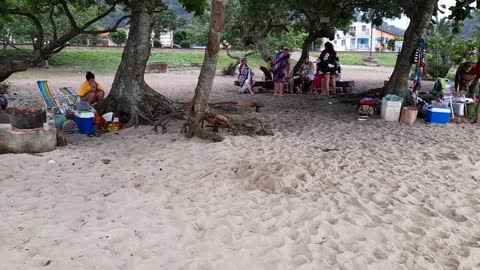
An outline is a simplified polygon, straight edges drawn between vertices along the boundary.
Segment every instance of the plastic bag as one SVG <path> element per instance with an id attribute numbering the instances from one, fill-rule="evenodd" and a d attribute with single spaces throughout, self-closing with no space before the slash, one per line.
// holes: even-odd
<path id="1" fill-rule="evenodd" d="M 396 95 L 392 94 L 389 94 L 384 97 L 387 101 L 398 101 L 403 102 L 403 98 L 400 97 Z"/>
<path id="2" fill-rule="evenodd" d="M 87 102 L 85 101 L 79 101 L 81 102 L 77 103 L 77 111 L 86 111 L 95 112 L 94 108 Z"/>
<path id="3" fill-rule="evenodd" d="M 68 133 L 74 133 L 78 131 L 78 127 L 74 120 L 67 120 L 63 125 L 63 129 L 62 127 L 63 132 Z"/>

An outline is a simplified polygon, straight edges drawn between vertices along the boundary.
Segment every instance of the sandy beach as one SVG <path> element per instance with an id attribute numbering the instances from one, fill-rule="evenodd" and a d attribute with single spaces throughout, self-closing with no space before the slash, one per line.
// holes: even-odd
<path id="1" fill-rule="evenodd" d="M 189 269 L 281 270 L 294 269 L 397 270 L 480 269 L 480 148 L 480 125 L 450 124 L 446 126 L 428 125 L 421 119 L 411 126 L 372 117 L 366 121 L 358 121 L 354 105 L 338 103 L 336 99 L 315 95 L 290 95 L 275 97 L 270 94 L 240 95 L 232 77 L 216 76 L 210 101 L 258 101 L 265 105 L 259 114 L 248 108 L 237 113 L 239 117 L 256 117 L 270 124 L 275 135 L 263 137 L 232 136 L 224 131 L 225 140 L 219 143 L 185 138 L 180 132 L 183 121 L 171 122 L 167 134 L 154 134 L 149 126 L 127 129 L 93 138 L 78 134 L 68 136 L 69 145 L 46 154 L 7 154 L 0 156 L 0 269 L 124 269 L 128 270 Z M 38 79 L 49 80 L 51 87 L 74 86 L 77 90 L 85 74 L 51 69 L 14 75 L 8 81 L 13 85 L 11 105 L 40 104 L 35 84 Z M 146 75 L 146 81 L 155 89 L 173 100 L 188 101 L 192 98 L 199 70 Z M 388 67 L 343 66 L 343 80 L 355 80 L 355 92 L 381 86 L 393 70 Z M 114 75 L 97 74 L 97 79 L 106 89 L 110 88 Z M 103 164 L 102 159 L 111 159 L 111 164 Z"/>

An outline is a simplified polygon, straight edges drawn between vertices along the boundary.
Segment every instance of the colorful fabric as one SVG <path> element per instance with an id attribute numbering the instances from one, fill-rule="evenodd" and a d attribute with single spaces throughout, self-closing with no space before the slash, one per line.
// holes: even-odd
<path id="1" fill-rule="evenodd" d="M 78 95 L 78 96 L 82 97 L 86 95 L 91 89 L 90 85 L 88 81 L 85 81 L 85 82 L 81 84 L 80 89 Z M 97 82 L 97 90 L 99 90 L 103 91 L 103 87 L 99 84 Z"/>
<path id="2" fill-rule="evenodd" d="M 320 71 L 324 74 L 336 74 L 336 73 L 338 66 L 337 56 L 335 52 L 326 52 L 325 50 L 321 52 L 321 53 L 318 60 L 319 64 L 318 67 Z"/>
<path id="3" fill-rule="evenodd" d="M 414 87 L 414 91 L 420 90 L 422 86 L 423 77 L 426 71 L 426 65 L 427 67 L 426 58 L 426 45 L 424 40 L 423 37 L 420 37 L 419 44 L 414 57 L 414 62 L 416 65 L 414 80 L 413 87 Z"/>
<path id="4" fill-rule="evenodd" d="M 243 87 L 247 81 L 250 83 L 249 79 L 251 79 L 251 70 L 248 66 L 247 64 L 241 64 L 239 67 L 239 71 L 238 80 L 241 87 L 243 88 Z"/>
<path id="5" fill-rule="evenodd" d="M 51 108 L 57 108 L 59 107 L 58 104 L 51 91 L 48 84 L 48 81 L 37 81 L 37 87 L 38 85 L 39 92 L 42 98 L 42 100 L 46 107 Z"/>
<path id="6" fill-rule="evenodd" d="M 315 73 L 315 68 L 313 63 L 309 61 L 308 63 L 304 63 L 301 65 L 302 73 L 311 81 L 315 80 L 314 79 Z"/>
<path id="7" fill-rule="evenodd" d="M 287 51 L 280 51 L 276 56 L 275 58 L 273 67 L 274 81 L 280 81 L 284 79 L 287 73 L 287 68 L 290 55 Z"/>

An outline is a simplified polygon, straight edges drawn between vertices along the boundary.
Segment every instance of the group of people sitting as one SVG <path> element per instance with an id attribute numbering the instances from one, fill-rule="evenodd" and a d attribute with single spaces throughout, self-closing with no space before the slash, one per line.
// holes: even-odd
<path id="1" fill-rule="evenodd" d="M 308 91 L 314 94 L 318 94 L 317 91 L 318 88 L 314 87 L 314 81 L 319 80 L 317 85 L 321 85 L 321 93 L 329 96 L 330 88 L 335 96 L 336 93 L 336 74 L 340 72 L 339 64 L 337 54 L 331 42 L 325 42 L 325 48 L 321 53 L 317 61 L 317 66 L 307 57 L 301 58 L 302 64 L 298 71 L 294 71 L 290 61 L 290 54 L 288 48 L 282 47 L 276 55 L 272 63 L 274 87 L 273 95 L 283 96 L 284 92 L 284 85 L 286 84 L 291 92 L 304 93 Z M 238 69 L 239 73 L 238 80 L 241 87 L 240 93 L 254 94 L 252 88 L 255 83 L 253 71 L 248 67 L 247 58 L 243 58 Z"/>

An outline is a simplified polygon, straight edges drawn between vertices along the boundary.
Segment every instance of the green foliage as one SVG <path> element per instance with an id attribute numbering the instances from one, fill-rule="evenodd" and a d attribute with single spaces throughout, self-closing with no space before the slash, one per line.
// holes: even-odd
<path id="1" fill-rule="evenodd" d="M 1 83 L 0 84 L 0 95 L 5 95 L 9 94 L 9 90 L 10 86 L 8 83 L 4 82 L 3 82 Z"/>
<path id="2" fill-rule="evenodd" d="M 456 40 L 452 47 L 452 52 L 451 59 L 454 64 L 459 64 L 466 61 L 476 61 L 478 58 L 478 50 L 480 50 L 480 40 L 474 40 L 466 39 L 468 40 L 463 39 L 459 39 L 457 40 Z"/>
<path id="3" fill-rule="evenodd" d="M 269 35 L 266 41 L 268 46 L 269 50 L 273 52 L 277 49 L 282 46 L 286 46 L 291 50 L 301 47 L 307 34 L 306 33 L 296 32 L 285 32 L 275 31 Z"/>
<path id="4" fill-rule="evenodd" d="M 91 35 L 87 38 L 90 40 L 90 44 L 93 46 L 96 46 L 102 43 L 102 37 L 98 35 Z"/>
<path id="5" fill-rule="evenodd" d="M 238 65 L 237 62 L 231 62 L 231 63 L 226 66 L 227 67 L 222 68 L 222 74 L 227 76 L 231 76 L 235 75 L 236 70 Z"/>
<path id="6" fill-rule="evenodd" d="M 179 45 L 180 45 L 181 48 L 190 48 L 191 46 L 191 44 L 189 40 L 182 40 Z"/>
<path id="7" fill-rule="evenodd" d="M 154 39 L 153 42 L 154 47 L 156 48 L 160 48 L 162 44 L 161 43 L 160 39 Z"/>
<path id="8" fill-rule="evenodd" d="M 178 18 L 175 12 L 171 10 L 167 10 L 159 13 L 155 13 L 154 18 L 154 24 L 153 29 L 156 37 L 157 37 L 162 33 L 175 30 L 179 27 L 181 27 L 185 24 L 185 20 L 181 18 Z"/>
<path id="9" fill-rule="evenodd" d="M 446 77 L 452 65 L 451 63 L 444 63 L 440 61 L 433 60 L 433 56 L 429 55 L 427 55 L 427 74 L 432 78 L 442 78 Z"/>
<path id="10" fill-rule="evenodd" d="M 175 44 L 179 44 L 184 40 L 188 40 L 188 33 L 186 31 L 182 30 L 183 31 L 178 31 L 174 32 L 173 37 L 173 43 Z"/>
<path id="11" fill-rule="evenodd" d="M 208 35 L 209 29 L 209 22 L 210 18 L 206 13 L 205 15 L 192 18 L 191 22 L 188 24 L 186 29 L 184 30 L 187 34 L 189 40 L 191 44 L 199 46 L 206 46 L 207 42 Z"/>
<path id="12" fill-rule="evenodd" d="M 186 10 L 190 12 L 194 12 L 195 16 L 199 16 L 203 15 L 204 12 L 208 5 L 208 2 L 205 0 L 178 0 L 178 1 L 185 9 Z"/>
<path id="13" fill-rule="evenodd" d="M 475 6 L 473 4 L 477 1 L 475 0 L 458 0 L 455 2 L 455 6 L 450 7 L 449 9 L 451 13 L 448 17 L 449 19 L 453 19 L 452 30 L 455 33 L 459 33 L 461 28 L 463 25 L 461 22 L 468 18 L 472 18 L 471 13 L 475 10 Z"/>
<path id="14" fill-rule="evenodd" d="M 110 36 L 114 44 L 115 43 L 117 45 L 121 45 L 125 43 L 126 43 L 127 39 L 127 32 L 123 30 L 118 30 L 118 31 L 111 33 Z"/>

